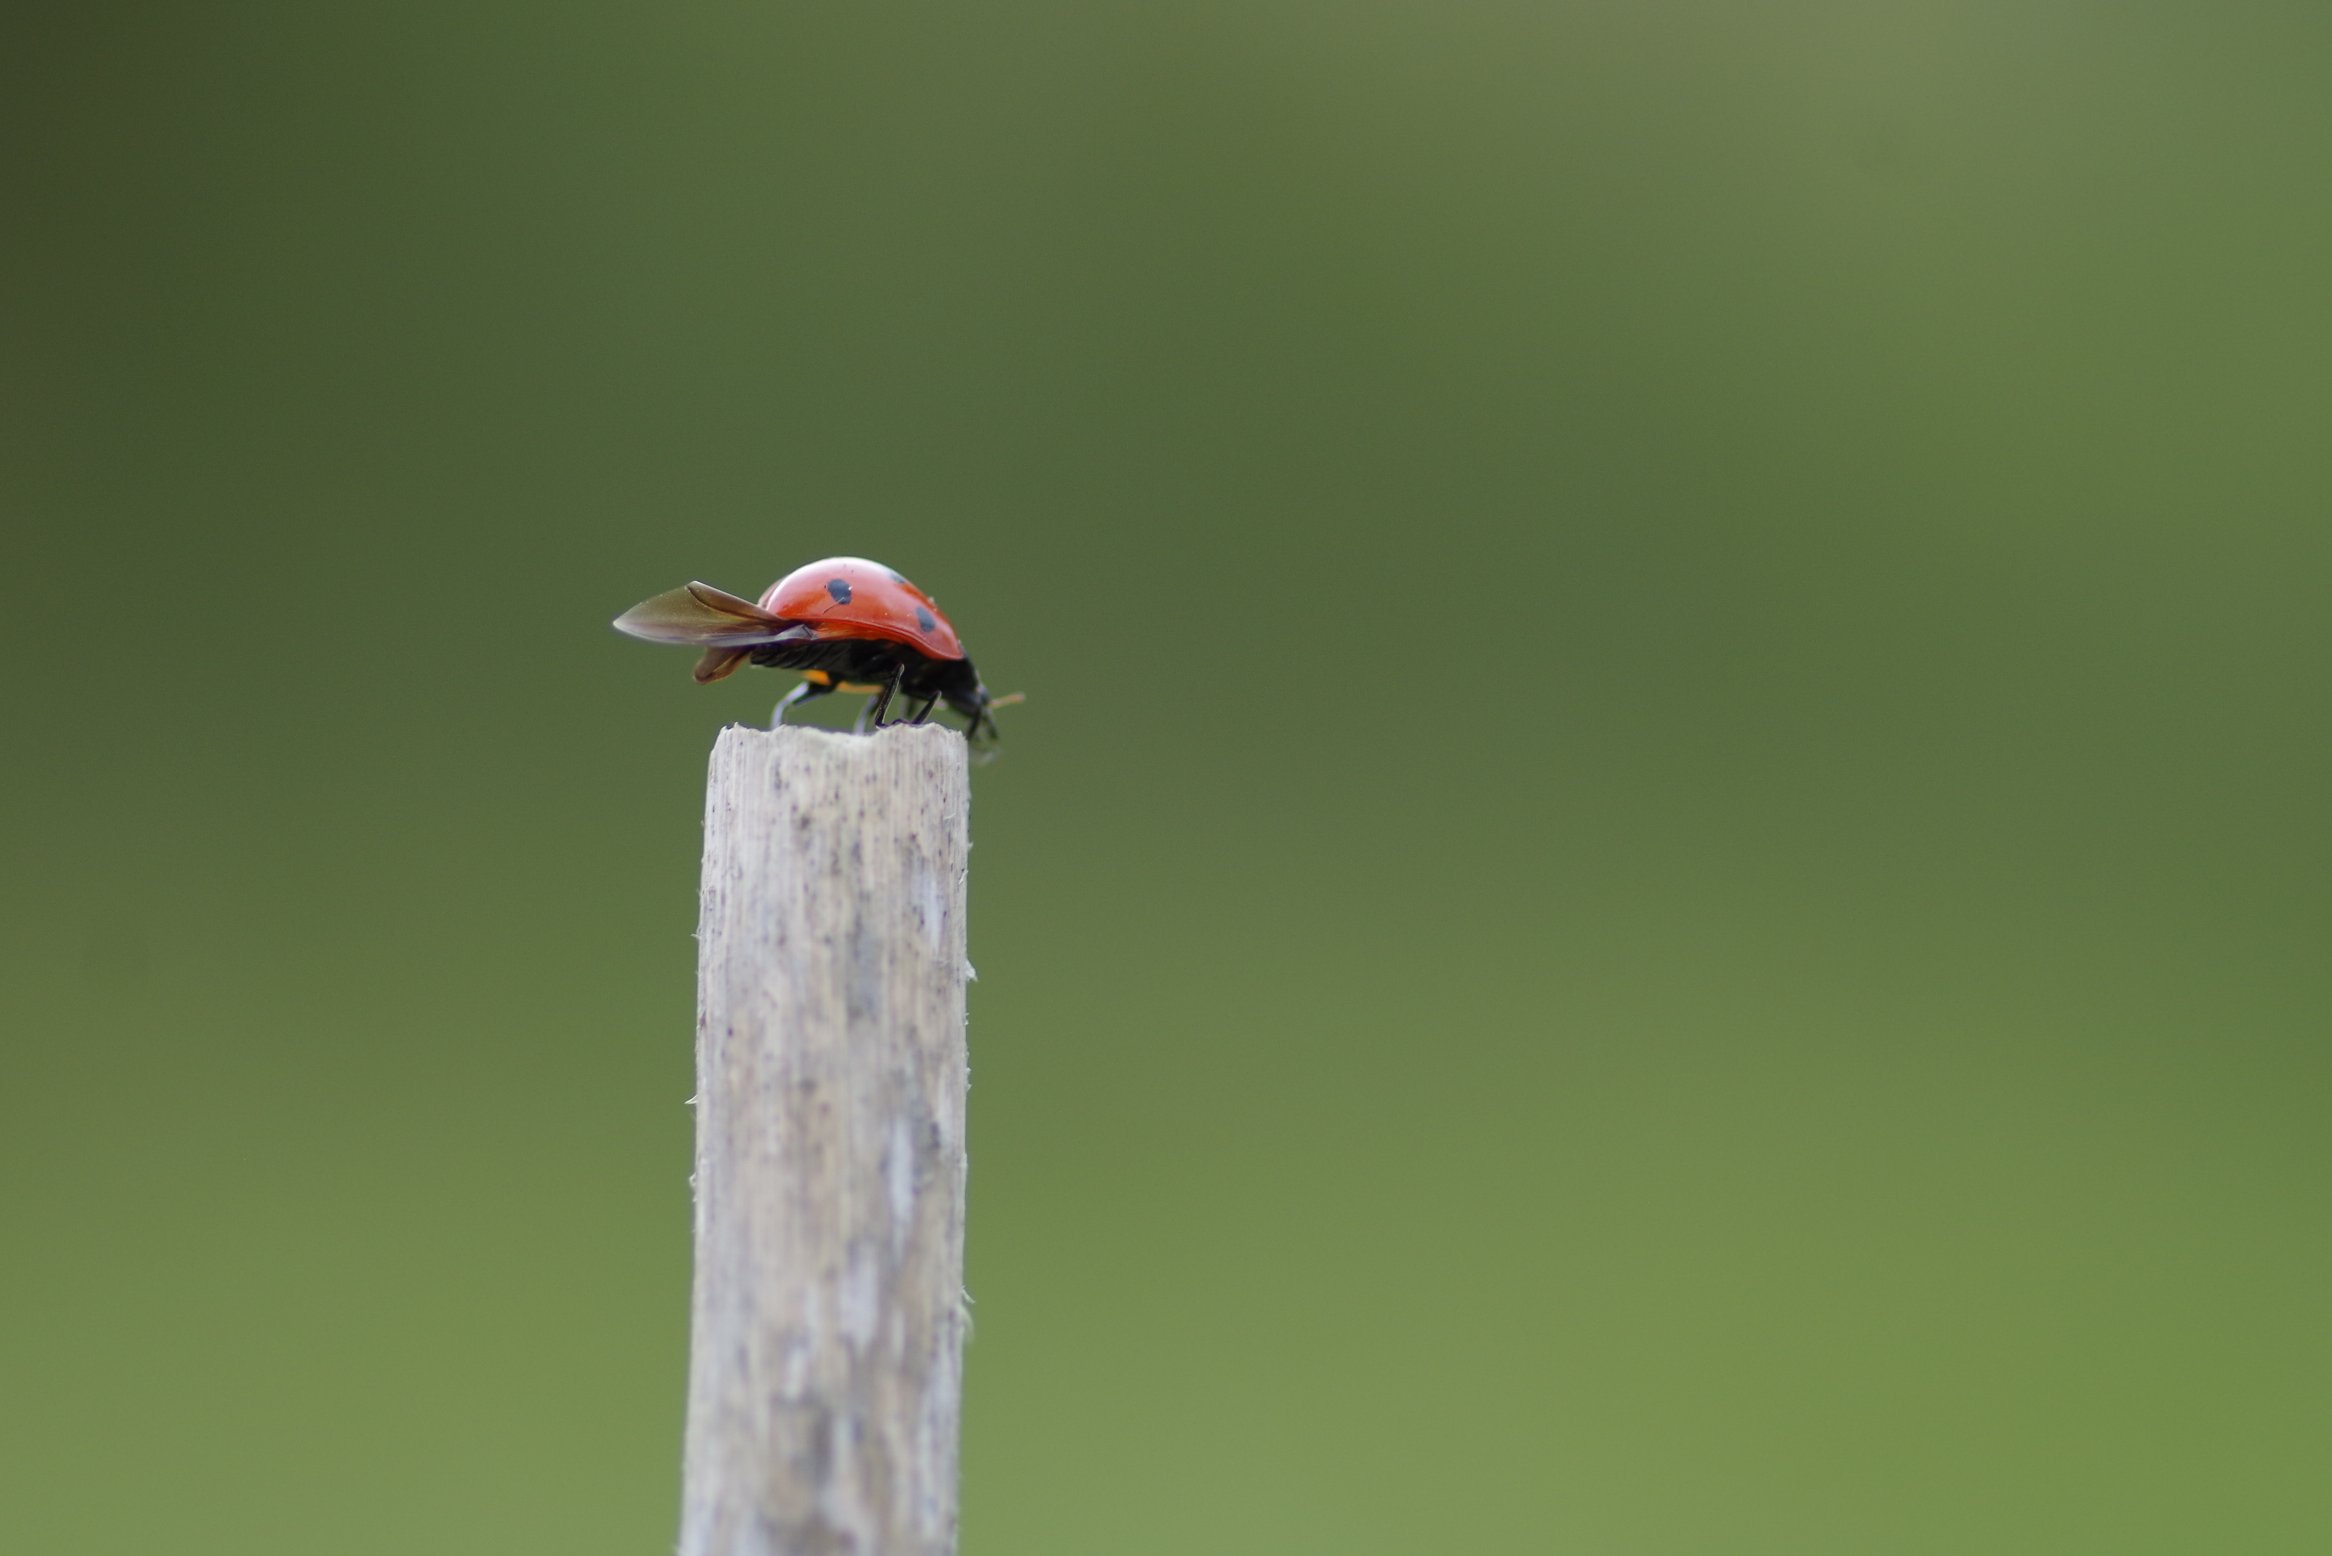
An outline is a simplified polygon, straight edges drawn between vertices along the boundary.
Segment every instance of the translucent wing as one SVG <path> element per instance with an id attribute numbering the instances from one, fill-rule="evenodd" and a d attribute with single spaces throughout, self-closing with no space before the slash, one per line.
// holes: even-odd
<path id="1" fill-rule="evenodd" d="M 710 647 L 746 647 L 815 636 L 814 629 L 804 624 L 783 621 L 751 602 L 701 582 L 695 582 L 652 598 L 630 609 L 614 621 L 615 629 L 648 641 Z"/>
<path id="2" fill-rule="evenodd" d="M 730 647 L 717 646 L 708 648 L 694 668 L 693 677 L 700 684 L 707 684 L 725 678 L 747 662 L 752 652 L 751 647 Z"/>

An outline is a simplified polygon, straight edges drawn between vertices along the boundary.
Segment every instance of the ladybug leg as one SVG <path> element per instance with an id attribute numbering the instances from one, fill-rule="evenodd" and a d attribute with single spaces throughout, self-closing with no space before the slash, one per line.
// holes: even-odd
<path id="1" fill-rule="evenodd" d="M 865 733 L 870 722 L 873 729 L 878 730 L 884 726 L 884 717 L 905 673 L 906 666 L 902 663 L 894 669 L 893 674 L 858 721 L 857 732 Z"/>
<path id="2" fill-rule="evenodd" d="M 783 724 L 786 709 L 793 704 L 831 693 L 834 688 L 830 685 L 803 680 L 797 684 L 775 705 L 770 726 L 775 729 Z"/>
<path id="3" fill-rule="evenodd" d="M 910 722 L 917 725 L 925 723 L 933 711 L 939 699 L 938 693 L 934 693 L 913 716 Z"/>

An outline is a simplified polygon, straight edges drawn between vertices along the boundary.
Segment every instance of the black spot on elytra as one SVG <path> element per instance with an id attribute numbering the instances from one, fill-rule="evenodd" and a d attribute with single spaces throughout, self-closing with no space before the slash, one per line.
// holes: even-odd
<path id="1" fill-rule="evenodd" d="M 849 604 L 852 597 L 852 591 L 847 581 L 841 578 L 829 579 L 825 586 L 828 593 L 837 604 Z"/>
<path id="2" fill-rule="evenodd" d="M 918 606 L 915 613 L 918 624 L 921 630 L 927 633 L 932 632 L 936 626 L 936 620 L 928 609 Z"/>

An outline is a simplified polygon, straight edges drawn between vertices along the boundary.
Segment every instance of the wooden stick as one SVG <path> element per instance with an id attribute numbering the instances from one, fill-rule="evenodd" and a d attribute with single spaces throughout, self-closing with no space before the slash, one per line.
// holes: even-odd
<path id="1" fill-rule="evenodd" d="M 965 740 L 937 726 L 895 726 L 865 738 L 801 728 L 723 730 L 709 770 L 700 934 L 695 1254 L 680 1556 L 942 1556 L 955 1550 L 963 1302 L 962 1271 L 967 1063 L 964 1033 L 968 778 Z"/>

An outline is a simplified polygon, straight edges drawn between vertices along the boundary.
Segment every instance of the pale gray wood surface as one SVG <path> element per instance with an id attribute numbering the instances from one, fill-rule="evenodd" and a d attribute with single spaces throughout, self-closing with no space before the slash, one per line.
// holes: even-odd
<path id="1" fill-rule="evenodd" d="M 964 1032 L 968 774 L 964 739 L 936 726 L 895 726 L 865 738 L 800 728 L 723 730 L 709 772 L 700 923 L 695 1255 L 680 1556 L 934 1556 L 956 1548 L 967 1066 Z"/>

